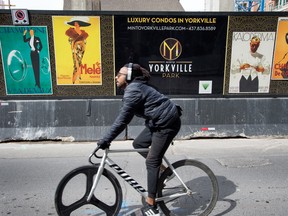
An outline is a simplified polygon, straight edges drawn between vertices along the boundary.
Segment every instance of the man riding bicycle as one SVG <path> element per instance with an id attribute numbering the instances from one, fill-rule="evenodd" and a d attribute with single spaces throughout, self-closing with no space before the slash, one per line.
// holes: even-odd
<path id="1" fill-rule="evenodd" d="M 126 127 L 131 121 L 134 115 L 145 119 L 145 128 L 133 142 L 134 148 L 150 148 L 149 153 L 140 153 L 146 158 L 148 195 L 146 201 L 148 205 L 141 208 L 143 215 L 160 215 L 155 200 L 157 189 L 157 183 L 161 165 L 162 165 L 162 159 L 170 144 L 179 131 L 181 126 L 181 122 L 180 118 L 181 114 L 181 108 L 171 101 L 170 99 L 159 92 L 153 87 L 148 84 L 150 77 L 149 72 L 138 64 L 129 63 L 122 67 L 115 78 L 117 87 L 124 90 L 123 103 L 120 113 L 112 125 L 109 131 L 97 144 L 100 148 L 104 149 L 110 146 L 110 144 Z"/>

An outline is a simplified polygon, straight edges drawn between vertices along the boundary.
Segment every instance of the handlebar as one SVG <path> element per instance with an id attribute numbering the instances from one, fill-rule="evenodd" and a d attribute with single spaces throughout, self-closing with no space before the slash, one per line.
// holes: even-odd
<path id="1" fill-rule="evenodd" d="M 89 162 L 93 165 L 97 164 L 93 162 L 92 159 L 93 156 L 99 159 L 103 158 L 102 157 L 102 156 L 97 155 L 97 152 L 100 148 L 100 146 L 97 146 L 95 150 L 89 155 Z"/>

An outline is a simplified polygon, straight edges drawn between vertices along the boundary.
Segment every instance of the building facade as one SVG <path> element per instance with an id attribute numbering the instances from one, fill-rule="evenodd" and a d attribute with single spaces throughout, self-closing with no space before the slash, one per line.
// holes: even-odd
<path id="1" fill-rule="evenodd" d="M 288 1 L 286 0 L 266 0 L 265 5 L 266 10 L 264 11 L 288 11 Z"/>

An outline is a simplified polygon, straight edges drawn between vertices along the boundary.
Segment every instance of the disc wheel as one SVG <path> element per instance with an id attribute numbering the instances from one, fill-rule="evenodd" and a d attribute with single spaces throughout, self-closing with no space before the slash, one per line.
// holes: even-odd
<path id="1" fill-rule="evenodd" d="M 56 190 L 55 197 L 55 205 L 58 215 L 63 216 L 75 216 L 98 215 L 116 216 L 121 209 L 122 199 L 122 191 L 119 183 L 115 176 L 105 168 L 99 182 L 90 201 L 88 203 L 87 199 L 93 184 L 94 179 L 98 170 L 98 165 L 94 166 L 85 166 L 77 168 L 68 173 L 60 182 Z"/>
<path id="2" fill-rule="evenodd" d="M 172 165 L 175 169 L 177 173 L 190 190 L 186 195 L 175 198 L 171 198 L 167 200 L 159 202 L 159 205 L 163 213 L 167 216 L 177 216 L 190 215 L 188 216 L 197 215 L 204 216 L 209 215 L 215 206 L 218 198 L 219 190 L 217 180 L 215 176 L 209 167 L 202 163 L 198 161 L 192 160 L 182 160 L 176 162 Z M 160 177 L 159 181 L 158 190 L 158 197 L 163 197 L 168 196 L 172 194 L 179 193 L 183 193 L 187 192 L 179 180 L 175 175 L 173 175 L 171 169 L 167 168 Z M 171 175 L 175 177 L 170 179 Z"/>

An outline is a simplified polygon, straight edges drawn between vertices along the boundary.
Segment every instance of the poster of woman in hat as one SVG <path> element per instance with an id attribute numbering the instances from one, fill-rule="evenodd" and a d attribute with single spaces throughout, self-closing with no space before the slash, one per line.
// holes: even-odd
<path id="1" fill-rule="evenodd" d="M 86 41 L 89 35 L 85 32 L 86 31 L 81 29 L 81 27 L 86 27 L 91 25 L 89 22 L 89 18 L 87 17 L 72 17 L 70 21 L 66 23 L 69 24 L 67 25 L 73 26 L 68 29 L 65 34 L 69 37 L 69 43 L 71 46 L 72 57 L 74 66 L 73 69 L 73 76 L 72 80 L 73 84 L 74 84 L 77 78 L 81 80 L 81 75 L 80 68 L 85 51 Z"/>
<path id="2" fill-rule="evenodd" d="M 56 62 L 57 84 L 60 85 L 102 85 L 101 60 L 101 52 L 100 29 L 100 17 L 96 16 L 58 16 L 52 18 L 53 22 L 55 53 Z"/>

